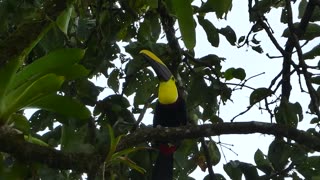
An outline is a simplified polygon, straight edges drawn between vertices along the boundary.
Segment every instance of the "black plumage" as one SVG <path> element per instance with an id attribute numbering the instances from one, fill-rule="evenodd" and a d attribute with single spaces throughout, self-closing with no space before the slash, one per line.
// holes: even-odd
<path id="1" fill-rule="evenodd" d="M 156 106 L 153 122 L 153 127 L 157 127 L 159 125 L 163 127 L 176 127 L 186 125 L 187 121 L 186 102 L 179 96 L 176 102 L 172 104 L 162 104 L 158 102 Z M 156 145 L 159 150 L 159 153 L 153 171 L 153 180 L 173 180 L 173 156 L 175 151 L 177 147 L 176 146 L 181 142 L 164 140 L 162 141 L 156 141 Z"/>

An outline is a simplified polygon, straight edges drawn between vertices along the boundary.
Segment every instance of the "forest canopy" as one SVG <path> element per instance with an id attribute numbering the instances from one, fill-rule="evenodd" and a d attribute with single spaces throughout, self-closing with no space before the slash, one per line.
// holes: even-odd
<path id="1" fill-rule="evenodd" d="M 204 1 L 178 0 L 111 0 L 107 1 L 57 0 L 30 0 L 26 1 L 4 0 L 0 2 L 1 25 L 0 30 L 0 179 L 150 179 L 158 151 L 152 144 L 156 141 L 181 141 L 174 155 L 174 179 L 195 179 L 189 176 L 197 168 L 207 172 L 205 179 L 267 179 L 316 179 L 320 177 L 320 141 L 319 126 L 320 116 L 319 103 L 320 95 L 319 57 L 320 15 L 320 0 L 248 0 L 242 15 L 247 17 L 250 24 L 247 34 L 240 34 L 237 28 L 228 23 L 228 14 L 239 7 L 233 5 L 233 0 L 208 0 Z M 188 122 L 186 126 L 154 128 L 144 122 L 147 112 L 154 112 L 157 100 L 159 79 L 141 54 L 141 50 L 149 50 L 158 56 L 168 68 L 175 78 L 179 93 L 185 99 Z M 248 82 L 260 74 L 246 74 L 246 63 L 241 67 L 224 67 L 224 62 L 229 60 L 221 53 L 210 53 L 198 58 L 195 47 L 202 43 L 197 39 L 198 27 L 204 31 L 209 47 L 219 50 L 223 41 L 227 42 L 230 50 L 239 48 L 282 62 L 279 73 L 261 87 L 249 86 Z M 224 172 L 216 171 L 215 166 L 223 162 L 221 144 L 212 137 L 256 133 L 274 137 L 266 154 L 258 148 L 253 155 L 254 164 L 235 160 L 226 162 L 223 166 Z M 250 89 L 247 105 L 231 120 L 219 115 L 220 109 L 229 102 L 237 103 L 233 93 Z M 286 26 L 282 33 L 287 43 L 282 45 L 267 17 L 275 10 L 282 10 L 277 20 Z M 250 111 L 259 111 L 269 115 L 268 123 L 255 119 L 236 121 Z M 305 106 L 300 101 L 292 100 L 292 93 L 307 94 L 309 103 Z M 262 47 L 266 40 L 277 50 L 278 56 L 272 56 Z M 306 130 L 297 128 L 299 124 L 307 122 L 311 126 Z M 107 79 L 102 85 L 94 82 L 101 77 Z M 26 115 L 27 109 L 37 109 L 30 117 Z M 223 21 L 226 25 L 222 27 L 216 25 L 216 21 Z M 111 93 L 103 97 L 101 95 L 107 88 Z M 262 73 L 269 70 L 263 67 L 257 67 Z M 298 18 L 293 17 L 293 12 L 298 12 Z M 256 36 L 265 37 L 263 42 Z M 303 48 L 311 45 L 310 49 Z"/>

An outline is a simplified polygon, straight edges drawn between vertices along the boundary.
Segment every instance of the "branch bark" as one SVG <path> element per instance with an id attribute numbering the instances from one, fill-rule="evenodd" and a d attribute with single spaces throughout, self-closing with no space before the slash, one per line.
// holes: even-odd
<path id="1" fill-rule="evenodd" d="M 285 47 L 286 45 L 285 51 L 286 53 L 283 60 L 282 79 L 283 79 L 282 86 L 282 101 L 288 101 L 290 96 L 291 90 L 290 77 L 291 77 L 290 73 L 291 61 L 292 53 L 295 46 L 295 38 L 294 36 L 290 36 L 287 41 Z M 304 34 L 309 23 L 315 8 L 316 4 L 317 1 L 313 0 L 310 0 L 307 5 L 305 12 L 301 20 L 297 29 L 296 28 L 294 33 L 296 36 L 296 38 L 300 38 Z"/>
<path id="2" fill-rule="evenodd" d="M 196 126 L 192 125 L 174 128 L 148 128 L 138 129 L 133 133 L 123 137 L 117 147 L 117 151 L 136 146 L 141 143 L 149 141 L 158 140 L 165 138 L 174 140 L 175 139 L 195 138 L 213 136 L 231 134 L 251 134 L 258 133 L 272 135 L 279 137 L 285 137 L 291 139 L 316 151 L 320 151 L 320 138 L 297 129 L 276 124 L 257 122 L 254 121 L 250 122 L 221 123 L 211 125 L 209 124 Z M 18 159 L 25 162 L 36 162 L 45 164 L 49 167 L 57 169 L 70 169 L 81 172 L 89 172 L 94 169 L 98 169 L 104 158 L 98 154 L 72 153 L 68 153 L 57 150 L 50 147 L 46 147 L 30 143 L 25 141 L 22 135 L 11 129 L 10 130 L 2 128 L 0 130 L 0 151 L 11 154 Z"/>

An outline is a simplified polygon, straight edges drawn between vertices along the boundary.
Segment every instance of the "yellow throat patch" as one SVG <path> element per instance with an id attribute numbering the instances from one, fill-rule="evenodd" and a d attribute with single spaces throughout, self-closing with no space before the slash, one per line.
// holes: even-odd
<path id="1" fill-rule="evenodd" d="M 178 98 L 178 93 L 177 88 L 176 86 L 174 77 L 173 77 L 169 79 L 171 80 L 165 81 L 161 81 L 159 86 L 158 99 L 161 104 L 172 104 L 176 102 Z"/>

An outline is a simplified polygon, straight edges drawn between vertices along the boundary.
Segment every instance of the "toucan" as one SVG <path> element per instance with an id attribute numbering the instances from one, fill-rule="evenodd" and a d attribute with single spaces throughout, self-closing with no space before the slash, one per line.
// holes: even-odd
<path id="1" fill-rule="evenodd" d="M 149 63 L 156 73 L 159 80 L 158 93 L 158 98 L 157 103 L 155 109 L 153 121 L 153 127 L 155 128 L 159 126 L 164 127 L 176 127 L 186 125 L 187 121 L 187 115 L 186 104 L 184 100 L 179 93 L 177 87 L 175 79 L 173 75 L 165 64 L 154 54 L 150 51 L 146 50 L 141 50 L 140 52 L 145 58 Z M 152 180 L 173 180 L 173 155 L 176 150 L 179 143 L 176 141 L 174 142 L 164 139 L 163 140 L 155 142 L 155 147 L 159 148 L 159 153 L 157 159 L 153 168 L 152 176 Z"/>

